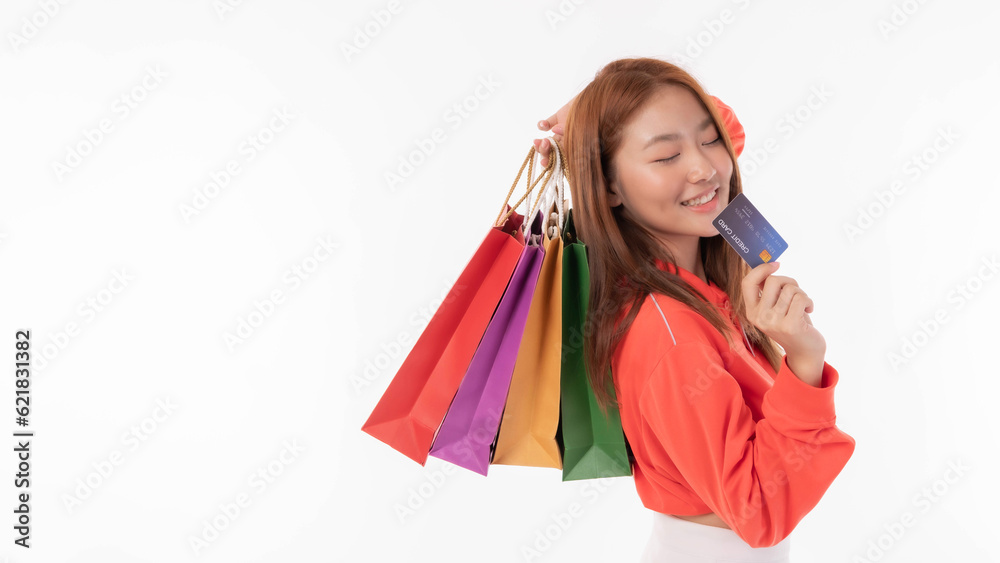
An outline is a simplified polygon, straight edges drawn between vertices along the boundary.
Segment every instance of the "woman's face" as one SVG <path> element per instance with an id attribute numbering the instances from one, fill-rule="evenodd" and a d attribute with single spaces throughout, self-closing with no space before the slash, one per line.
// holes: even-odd
<path id="1" fill-rule="evenodd" d="M 623 142 L 614 158 L 616 177 L 611 189 L 610 201 L 612 207 L 622 204 L 638 221 L 660 239 L 669 242 L 673 251 L 685 247 L 684 241 L 697 243 L 698 238 L 719 235 L 712 223 L 728 202 L 730 179 L 733 172 L 733 163 L 722 139 L 709 114 L 690 91 L 680 86 L 664 85 L 633 117 L 623 130 Z M 708 194 L 714 199 L 701 205 L 691 206 L 685 203 Z"/>

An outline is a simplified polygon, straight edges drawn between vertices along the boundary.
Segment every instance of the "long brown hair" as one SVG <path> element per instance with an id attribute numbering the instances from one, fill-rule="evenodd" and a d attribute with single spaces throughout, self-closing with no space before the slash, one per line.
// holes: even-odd
<path id="1" fill-rule="evenodd" d="M 734 164 L 729 191 L 729 202 L 743 190 L 732 143 L 715 104 L 693 77 L 678 66 L 654 58 L 631 58 L 613 61 L 600 70 L 571 106 L 565 129 L 565 148 L 574 219 L 580 241 L 586 245 L 590 274 L 589 302 L 583 344 L 588 377 L 602 411 L 616 401 L 610 365 L 613 352 L 631 325 L 648 293 L 659 293 L 680 301 L 700 313 L 733 345 L 728 321 L 718 309 L 677 274 L 657 268 L 655 261 L 676 265 L 673 254 L 631 216 L 624 205 L 609 207 L 608 195 L 615 178 L 613 160 L 622 143 L 622 133 L 631 118 L 661 86 L 670 84 L 688 88 L 713 118 Z M 762 351 L 776 372 L 780 367 L 781 353 L 776 344 L 745 317 L 741 282 L 750 269 L 735 253 L 730 252 L 721 236 L 699 238 L 699 246 L 707 278 L 725 291 L 748 339 Z"/>

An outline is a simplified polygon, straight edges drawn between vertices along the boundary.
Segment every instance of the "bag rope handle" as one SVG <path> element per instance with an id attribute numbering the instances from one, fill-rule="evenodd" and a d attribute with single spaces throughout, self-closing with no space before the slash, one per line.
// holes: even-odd
<path id="1" fill-rule="evenodd" d="M 543 225 L 547 225 L 554 219 L 557 224 L 543 231 L 547 239 L 559 237 L 564 227 L 565 217 L 565 210 L 567 202 L 565 198 L 565 177 L 569 171 L 560 145 L 556 140 L 552 138 L 555 166 L 555 171 L 550 177 L 549 181 L 553 187 L 550 191 L 548 182 L 542 189 L 542 193 L 547 195 L 543 202 L 545 213 L 549 212 L 554 202 L 557 212 L 551 217 L 546 217 Z"/>
<path id="2" fill-rule="evenodd" d="M 531 178 L 534 163 L 533 158 L 536 154 L 536 148 L 532 146 L 520 168 L 514 181 L 507 195 L 493 227 L 502 227 L 510 216 L 522 202 L 524 202 L 528 196 L 538 183 L 544 179 L 546 180 L 546 185 L 554 169 L 554 161 L 550 159 L 549 164 L 533 182 Z M 504 210 L 508 203 L 512 194 L 520 180 L 522 174 L 526 166 L 528 167 L 528 175 L 526 179 L 528 183 L 526 192 L 511 208 L 505 215 Z M 533 219 L 530 215 L 530 210 L 527 216 L 525 214 L 525 220 L 522 225 L 526 232 L 530 225 Z M 539 192 L 534 205 L 537 206 L 538 202 L 543 194 L 544 190 Z"/>

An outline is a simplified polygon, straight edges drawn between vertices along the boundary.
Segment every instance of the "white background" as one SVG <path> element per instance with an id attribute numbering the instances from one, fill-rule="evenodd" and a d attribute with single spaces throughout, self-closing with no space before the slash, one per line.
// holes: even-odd
<path id="1" fill-rule="evenodd" d="M 995 2 L 892 1 L 534 2 L 405 1 L 391 14 L 387 2 L 246 1 L 228 11 L 220 1 L 66 2 L 16 0 L 0 6 L 0 345 L 8 382 L 0 387 L 2 428 L 14 433 L 14 333 L 32 330 L 31 549 L 14 546 L 14 436 L 0 458 L 3 556 L 10 562 L 307 561 L 636 561 L 652 525 L 630 478 L 561 483 L 559 470 L 493 466 L 488 479 L 432 458 L 422 467 L 359 430 L 409 350 L 393 343 L 415 340 L 494 220 L 541 120 L 563 105 L 607 62 L 625 56 L 654 56 L 681 64 L 734 110 L 746 129 L 747 147 L 740 159 L 746 193 L 789 243 L 782 268 L 815 300 L 814 322 L 828 340 L 828 361 L 842 373 L 837 393 L 838 425 L 857 439 L 857 451 L 827 494 L 791 535 L 793 562 L 876 560 L 903 561 L 999 561 L 995 545 L 998 457 L 996 338 L 999 276 L 983 264 L 999 254 L 995 239 L 1000 82 Z M 420 163 L 392 189 L 385 176 L 409 157 Z M 205 188 L 232 160 L 241 167 L 219 191 Z M 225 340 L 247 319 L 261 321 L 238 346 Z M 906 338 L 919 343 L 903 364 L 891 364 Z M 251 136 L 267 141 L 252 159 L 241 149 Z M 439 127 L 431 154 L 410 156 Z M 937 131 L 951 129 L 956 138 L 933 149 Z M 459 121 L 452 116 L 455 103 L 476 106 Z M 875 216 L 851 237 L 862 209 Z M 553 525 L 579 504 L 565 531 Z M 213 520 L 226 525 L 215 537 L 205 530 Z M 294 283 L 287 272 L 314 266 Z"/>

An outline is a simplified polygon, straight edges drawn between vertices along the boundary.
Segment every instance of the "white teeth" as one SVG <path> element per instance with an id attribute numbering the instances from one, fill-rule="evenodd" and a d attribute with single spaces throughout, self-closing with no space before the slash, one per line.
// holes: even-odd
<path id="1" fill-rule="evenodd" d="M 687 206 L 699 205 L 703 204 L 712 199 L 715 195 L 718 189 L 718 187 L 710 193 L 700 198 L 686 201 L 681 204 Z"/>

